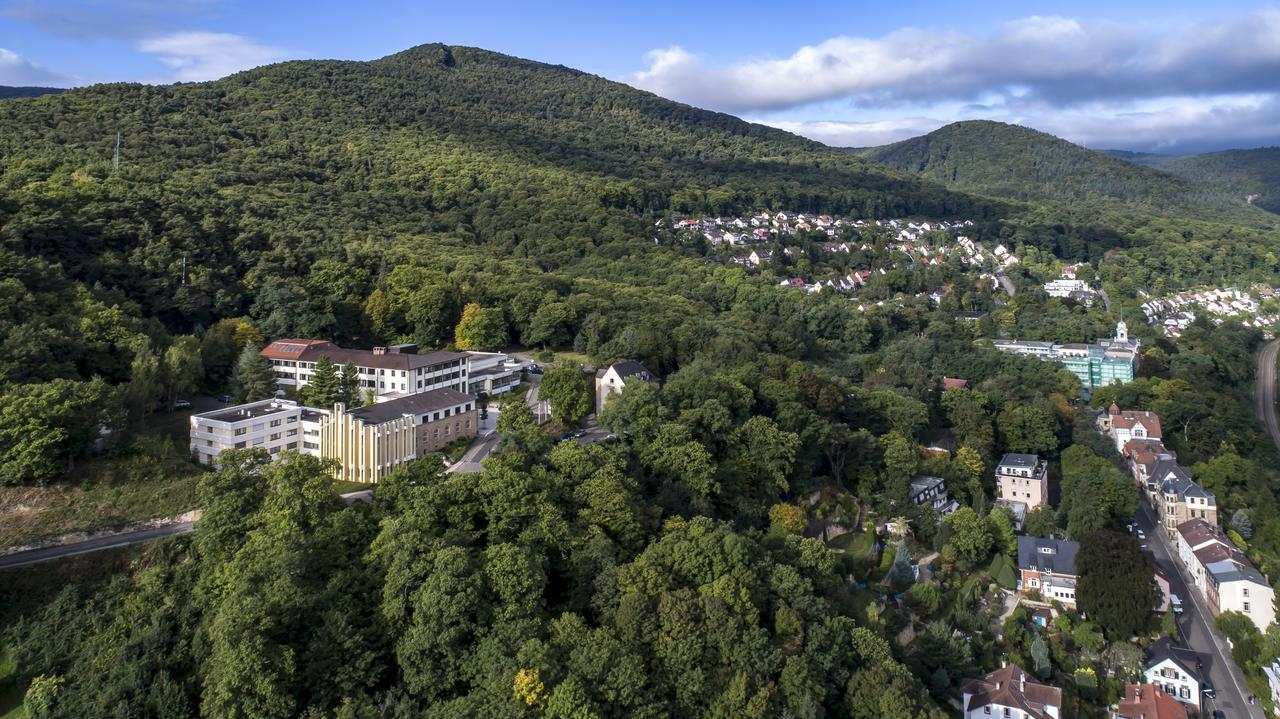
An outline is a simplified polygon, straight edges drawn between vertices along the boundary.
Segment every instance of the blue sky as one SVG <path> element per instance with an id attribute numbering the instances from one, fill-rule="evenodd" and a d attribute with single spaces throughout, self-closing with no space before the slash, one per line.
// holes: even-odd
<path id="1" fill-rule="evenodd" d="M 255 2 L 223 0 L 0 0 L 0 84 L 80 85 L 112 81 L 166 82 L 206 80 L 272 61 L 310 58 L 373 59 L 428 41 L 471 45 L 593 72 L 690 104 L 725 111 L 839 145 L 877 144 L 916 135 L 958 119 L 984 118 L 1023 123 L 1087 145 L 1173 152 L 1280 144 L 1280 8 L 1247 2 L 991 2 L 976 6 L 953 2 L 529 2 Z"/>

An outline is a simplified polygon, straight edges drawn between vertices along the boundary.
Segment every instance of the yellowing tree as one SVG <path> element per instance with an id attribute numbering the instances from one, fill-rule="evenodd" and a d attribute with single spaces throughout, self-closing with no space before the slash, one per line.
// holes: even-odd
<path id="1" fill-rule="evenodd" d="M 469 303 L 464 307 L 462 315 L 455 329 L 455 344 L 459 349 L 476 350 L 496 350 L 506 344 L 508 338 L 506 321 L 500 308 L 484 308 L 474 303 Z"/>
<path id="2" fill-rule="evenodd" d="M 540 678 L 540 674 L 537 668 L 526 669 L 522 668 L 516 674 L 513 683 L 513 693 L 516 699 L 528 706 L 537 706 L 542 704 L 546 698 L 544 685 Z"/>

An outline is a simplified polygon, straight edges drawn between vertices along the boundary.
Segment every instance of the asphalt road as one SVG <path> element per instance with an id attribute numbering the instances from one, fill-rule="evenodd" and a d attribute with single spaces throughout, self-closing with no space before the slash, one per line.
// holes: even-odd
<path id="1" fill-rule="evenodd" d="M 1255 392 L 1255 409 L 1258 419 L 1263 422 L 1269 435 L 1276 447 L 1280 449 L 1280 424 L 1277 420 L 1276 405 L 1276 377 L 1277 357 L 1280 352 L 1280 338 L 1270 342 L 1260 351 Z"/>
<path id="2" fill-rule="evenodd" d="M 121 533 L 75 543 L 60 545 L 14 553 L 0 557 L 0 569 L 19 567 L 107 549 L 121 547 L 191 532 L 194 526 L 190 521 L 165 526 Z"/>
<path id="3" fill-rule="evenodd" d="M 450 466 L 446 471 L 450 473 L 457 473 L 480 472 L 484 471 L 481 463 L 493 451 L 500 439 L 495 430 L 487 435 L 481 437 L 471 444 L 461 460 Z"/>
<path id="4" fill-rule="evenodd" d="M 1210 627 L 1211 615 L 1198 591 L 1191 586 L 1191 578 L 1176 558 L 1176 551 L 1165 538 L 1162 530 L 1158 528 L 1148 505 L 1143 501 L 1136 519 L 1137 525 L 1146 535 L 1144 543 L 1169 579 L 1171 592 L 1183 600 L 1184 611 L 1178 621 L 1181 644 L 1205 655 L 1204 667 L 1216 691 L 1216 699 L 1205 698 L 1205 714 L 1210 716 L 1213 709 L 1222 710 L 1228 718 L 1247 717 L 1266 718 L 1259 706 L 1249 706 L 1245 700 L 1248 693 L 1242 673 L 1232 662 L 1226 642 Z"/>
<path id="5" fill-rule="evenodd" d="M 1016 288 L 1008 276 L 1004 272 L 1003 270 L 996 270 L 995 276 L 1000 284 L 1010 297 L 1013 297 L 1016 293 Z"/>

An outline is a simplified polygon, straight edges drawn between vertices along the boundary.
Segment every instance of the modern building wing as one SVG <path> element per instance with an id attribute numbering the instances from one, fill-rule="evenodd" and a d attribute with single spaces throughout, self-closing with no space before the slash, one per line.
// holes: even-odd
<path id="1" fill-rule="evenodd" d="M 1058 362 L 1078 377 L 1086 399 L 1095 388 L 1132 381 L 1135 375 L 1139 358 L 1140 340 L 1129 337 L 1125 323 L 1120 321 L 1117 325 L 1116 337 L 1101 340 L 1096 344 L 1073 343 L 1061 344 L 1011 339 L 998 339 L 991 341 L 994 347 L 1002 351 Z"/>

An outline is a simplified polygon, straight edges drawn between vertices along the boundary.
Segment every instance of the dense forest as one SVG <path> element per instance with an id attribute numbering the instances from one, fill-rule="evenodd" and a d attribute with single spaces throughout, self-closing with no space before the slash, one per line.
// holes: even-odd
<path id="1" fill-rule="evenodd" d="M 65 91 L 61 88 L 30 86 L 0 86 L 0 99 L 4 99 L 34 97 L 47 94 L 54 94 Z"/>
<path id="2" fill-rule="evenodd" d="M 1280 148 L 1267 147 L 1252 149 L 1232 150 L 1181 156 L 1113 151 L 1107 153 L 1133 163 L 1156 168 L 1204 186 L 1212 187 L 1238 198 L 1246 198 L 1257 195 L 1251 204 L 1267 211 L 1280 213 Z"/>
<path id="3" fill-rule="evenodd" d="M 1078 205 L 1180 217 L 1221 220 L 1263 227 L 1276 228 L 1275 219 L 1247 207 L 1242 194 L 1230 193 L 1216 185 L 1197 182 L 1203 178 L 1174 176 L 1088 149 L 1030 128 L 991 121 L 963 121 L 948 125 L 925 135 L 885 146 L 855 149 L 850 152 L 899 170 L 919 175 L 960 191 L 1026 201 Z"/>
<path id="4" fill-rule="evenodd" d="M 519 400 L 502 406 L 499 446 L 480 475 L 445 475 L 436 457 L 409 464 L 376 488 L 371 505 L 341 503 L 321 462 L 299 456 L 274 465 L 253 451 L 229 457 L 219 472 L 199 471 L 197 532 L 138 552 L 120 573 L 47 593 L 0 581 L 0 646 L 26 687 L 28 705 L 48 716 L 385 717 L 940 717 L 962 682 L 1013 656 L 1066 687 L 1068 717 L 1085 715 L 1112 700 L 1128 675 L 1095 626 L 1071 616 L 1050 649 L 1026 631 L 1000 633 L 992 589 L 1009 571 L 1011 520 L 990 506 L 993 465 L 1004 451 L 1041 452 L 1072 487 L 1070 502 L 1036 517 L 1036 530 L 1077 537 L 1124 527 L 1137 497 L 1092 427 L 1075 377 L 1055 366 L 994 351 L 984 340 L 999 335 L 1090 342 L 1114 325 L 1118 315 L 1029 292 L 1062 259 L 1096 261 L 1109 284 L 1143 270 L 1173 282 L 1275 276 L 1277 240 L 1268 230 L 1165 214 L 1160 202 L 1118 192 L 1104 212 L 974 196 L 769 128 L 681 105 L 591 75 L 467 48 L 430 45 L 372 62 L 287 62 L 196 85 L 100 85 L 0 104 L 0 484 L 37 485 L 65 477 L 92 449 L 132 462 L 136 427 L 181 391 L 221 392 L 255 345 L 287 335 L 365 346 L 404 340 L 434 348 L 468 340 L 575 353 L 595 366 L 636 358 L 664 380 L 625 391 L 599 418 L 617 437 L 590 447 L 555 441 Z M 1025 261 L 1016 298 L 995 300 L 988 283 L 956 266 L 878 279 L 867 309 L 834 292 L 795 293 L 768 274 L 722 264 L 670 231 L 671 214 L 725 214 L 764 209 L 825 212 L 856 218 L 915 217 L 970 219 L 976 239 L 1008 243 Z M 1201 322 L 1176 346 L 1135 327 L 1153 353 L 1126 405 L 1152 407 L 1180 427 L 1179 454 L 1257 527 L 1252 551 L 1268 569 L 1280 554 L 1274 450 L 1244 417 L 1259 331 Z M 878 540 L 876 518 L 905 518 L 917 548 L 938 553 L 936 580 L 908 591 L 910 549 Z M 964 509 L 942 524 L 907 496 L 917 471 L 944 477 Z M 815 538 L 833 524 L 853 526 L 845 548 Z M 929 281 L 956 287 L 937 302 L 909 294 L 934 288 Z M 955 316 L 978 303 L 990 314 L 970 325 Z M 965 377 L 969 388 L 942 390 L 942 377 Z M 123 138 L 119 170 L 111 162 L 117 130 Z"/>

